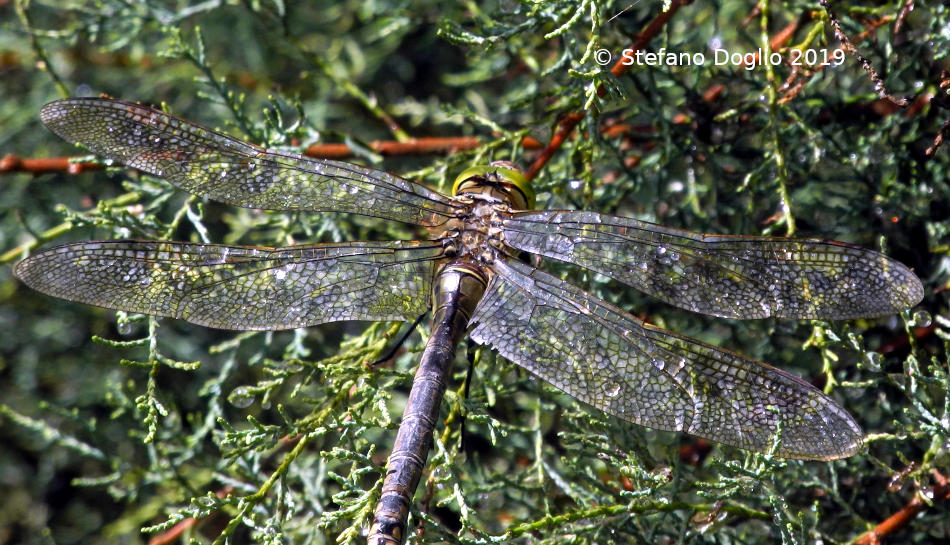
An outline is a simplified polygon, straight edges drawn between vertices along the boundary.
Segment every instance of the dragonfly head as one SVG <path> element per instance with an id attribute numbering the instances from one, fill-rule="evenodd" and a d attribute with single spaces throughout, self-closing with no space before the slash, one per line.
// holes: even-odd
<path id="1" fill-rule="evenodd" d="M 535 195 L 529 180 L 521 173 L 513 163 L 506 161 L 497 161 L 487 165 L 480 165 L 471 167 L 463 171 L 456 179 L 453 186 L 453 195 L 466 194 L 489 194 L 503 199 L 514 209 L 533 209 L 535 202 Z"/>

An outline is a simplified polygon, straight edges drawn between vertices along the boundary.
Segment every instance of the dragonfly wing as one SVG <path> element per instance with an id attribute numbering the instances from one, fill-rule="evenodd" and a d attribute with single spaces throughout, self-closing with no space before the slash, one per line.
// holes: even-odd
<path id="1" fill-rule="evenodd" d="M 81 144 L 97 154 L 163 178 L 181 189 L 200 196 L 241 207 L 282 210 L 350 212 L 428 226 L 439 225 L 454 215 L 454 206 L 448 197 L 405 179 L 383 172 L 343 162 L 309 158 L 296 154 L 260 148 L 196 124 L 148 107 L 109 99 L 91 98 L 74 98 L 55 101 L 44 106 L 40 113 L 43 124 L 66 141 Z"/>
<path id="2" fill-rule="evenodd" d="M 644 323 L 616 307 L 580 289 L 520 262 L 498 260 L 493 266 L 495 274 L 474 313 L 471 337 L 574 397 L 612 415 L 650 428 L 685 432 L 752 451 L 767 452 L 780 432 L 779 456 L 792 458 L 829 460 L 852 455 L 862 446 L 862 432 L 850 415 L 833 400 L 809 384 L 779 369 Z"/>
<path id="3" fill-rule="evenodd" d="M 319 244 L 276 248 L 210 245 L 175 242 L 113 240 L 68 244 L 40 252 L 18 263 L 14 272 L 27 286 L 57 297 L 108 308 L 174 318 L 214 328 L 242 330 L 289 329 L 342 320 L 411 320 L 428 310 L 435 262 L 442 254 L 441 246 L 426 242 L 361 242 L 342 244 Z"/>
<path id="4" fill-rule="evenodd" d="M 676 306 L 705 314 L 739 319 L 774 317 L 805 319 L 845 319 L 893 314 L 916 304 L 923 298 L 923 288 L 918 278 L 904 265 L 878 252 L 840 242 L 772 237 L 706 235 L 594 212 L 572 211 L 526 211 L 514 213 L 503 222 L 504 241 L 512 247 L 575 264 L 608 276 Z"/>

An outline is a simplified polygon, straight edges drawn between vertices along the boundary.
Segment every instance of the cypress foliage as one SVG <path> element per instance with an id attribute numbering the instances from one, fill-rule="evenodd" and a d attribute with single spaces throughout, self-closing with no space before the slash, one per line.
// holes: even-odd
<path id="1" fill-rule="evenodd" d="M 950 116 L 949 11 L 943 3 L 885 2 L 571 2 L 201 2 L 78 0 L 60 5 L 17 0 L 0 5 L 0 155 L 0 213 L 0 480 L 0 540 L 19 543 L 144 543 L 157 538 L 191 543 L 360 543 L 369 521 L 427 325 L 343 323 L 285 332 L 235 333 L 72 304 L 29 291 L 12 277 L 12 263 L 34 248 L 93 238 L 168 239 L 271 246 L 314 241 L 410 239 L 424 235 L 402 225 L 356 215 L 261 212 L 202 201 L 122 166 L 102 164 L 41 172 L 26 159 L 83 154 L 41 127 L 36 112 L 56 97 L 101 94 L 152 104 L 263 146 L 297 149 L 314 144 L 347 143 L 354 161 L 391 171 L 449 193 L 454 176 L 471 164 L 507 158 L 527 168 L 573 113 L 577 125 L 534 178 L 539 207 L 597 210 L 708 233 L 790 235 L 841 240 L 882 250 L 915 269 L 928 289 L 922 305 L 895 317 L 844 322 L 736 321 L 689 314 L 584 271 L 544 261 L 545 268 L 652 323 L 768 362 L 821 386 L 853 413 L 868 434 L 866 453 L 831 463 L 789 461 L 715 445 L 710 452 L 694 438 L 636 427 L 589 409 L 486 350 L 463 343 L 443 407 L 442 420 L 410 521 L 414 543 L 833 543 L 851 541 L 919 498 L 920 513 L 892 531 L 893 542 L 933 542 L 949 538 L 950 408 L 948 287 L 950 266 L 950 154 L 939 142 Z M 384 154 L 372 142 L 475 136 L 480 144 L 446 153 Z M 610 72 L 623 50 L 647 36 L 645 53 L 618 77 Z"/>

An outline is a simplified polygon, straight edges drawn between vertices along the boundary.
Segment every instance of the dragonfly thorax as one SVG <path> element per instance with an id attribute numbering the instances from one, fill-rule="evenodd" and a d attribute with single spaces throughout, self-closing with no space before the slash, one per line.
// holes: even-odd
<path id="1" fill-rule="evenodd" d="M 528 181 L 512 163 L 499 161 L 488 165 L 471 167 L 458 176 L 454 185 L 454 200 L 458 207 L 458 214 L 445 225 L 445 229 L 437 238 L 442 239 L 448 256 L 472 260 L 481 265 L 489 265 L 493 263 L 498 252 L 505 252 L 502 228 L 502 217 L 511 211 L 531 208 L 533 204 L 533 194 Z"/>
<path id="2" fill-rule="evenodd" d="M 457 196 L 457 201 L 466 205 L 457 217 L 449 221 L 446 229 L 440 236 L 446 249 L 446 255 L 463 259 L 468 259 L 484 265 L 490 265 L 499 251 L 504 252 L 504 244 L 501 226 L 501 215 L 509 212 L 510 208 L 504 201 L 495 197 L 481 194 Z"/>

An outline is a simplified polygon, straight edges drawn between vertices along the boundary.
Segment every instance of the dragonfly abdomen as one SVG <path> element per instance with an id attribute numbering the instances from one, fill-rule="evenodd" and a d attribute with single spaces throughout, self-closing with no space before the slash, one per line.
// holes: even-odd
<path id="1" fill-rule="evenodd" d="M 432 435 L 437 421 L 448 374 L 459 339 L 465 331 L 468 321 L 486 286 L 487 277 L 480 268 L 465 260 L 456 260 L 446 264 L 440 269 L 435 282 L 433 332 L 427 343 L 418 368 L 391 455 L 388 461 L 386 475 L 367 543 L 371 545 L 399 545 L 405 540 L 407 519 L 411 502 L 432 444 Z"/>

